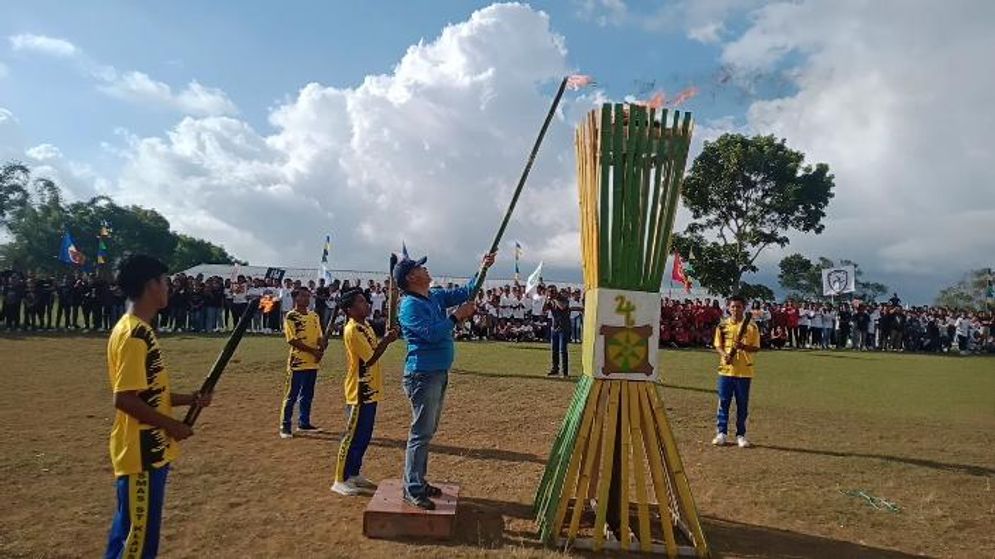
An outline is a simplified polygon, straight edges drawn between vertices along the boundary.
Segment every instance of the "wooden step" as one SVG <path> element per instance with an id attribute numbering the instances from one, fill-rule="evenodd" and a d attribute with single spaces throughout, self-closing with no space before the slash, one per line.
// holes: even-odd
<path id="1" fill-rule="evenodd" d="M 397 479 L 381 480 L 376 492 L 365 509 L 364 515 L 363 532 L 366 537 L 384 539 L 407 537 L 437 539 L 451 539 L 454 534 L 458 496 L 460 487 L 454 484 L 437 484 L 443 492 L 442 496 L 432 499 L 436 506 L 436 510 L 428 511 L 403 502 L 403 482 Z"/>

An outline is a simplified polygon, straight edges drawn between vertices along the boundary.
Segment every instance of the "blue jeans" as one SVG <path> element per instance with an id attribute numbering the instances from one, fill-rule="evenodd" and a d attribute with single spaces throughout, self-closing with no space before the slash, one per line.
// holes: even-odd
<path id="1" fill-rule="evenodd" d="M 582 339 L 583 315 L 579 315 L 572 318 L 572 341 L 576 342 L 580 342 Z"/>
<path id="2" fill-rule="evenodd" d="M 160 468 L 156 468 L 134 474 L 118 476 L 116 480 L 117 508 L 108 539 L 108 543 L 105 553 L 105 559 L 117 559 L 123 557 L 153 558 L 157 556 L 162 515 L 169 464 Z"/>
<path id="3" fill-rule="evenodd" d="M 286 392 L 281 411 L 281 431 L 290 432 L 291 428 L 291 423 L 295 402 L 299 404 L 299 412 L 298 427 L 311 425 L 310 415 L 317 375 L 317 370 L 305 370 L 303 371 L 289 372 L 286 384 Z"/>
<path id="4" fill-rule="evenodd" d="M 748 407 L 751 378 L 719 375 L 718 380 L 718 391 L 719 401 L 717 413 L 717 432 L 727 434 L 728 427 L 729 409 L 734 396 L 736 401 L 736 436 L 746 436 L 746 423 L 748 415 Z"/>
<path id="5" fill-rule="evenodd" d="M 568 351 L 569 333 L 562 331 L 553 331 L 551 334 L 552 372 L 556 372 L 560 371 L 561 357 L 562 359 L 562 374 L 568 375 Z"/>
<path id="6" fill-rule="evenodd" d="M 204 331 L 211 332 L 219 328 L 219 319 L 222 309 L 219 307 L 205 307 L 205 314 L 206 319 Z"/>
<path id="7" fill-rule="evenodd" d="M 405 456 L 404 485 L 407 494 L 413 496 L 425 496 L 427 489 L 426 476 L 430 443 L 438 427 L 448 381 L 448 371 L 406 371 L 403 378 L 403 388 L 410 401 L 412 412 L 412 418 Z"/>

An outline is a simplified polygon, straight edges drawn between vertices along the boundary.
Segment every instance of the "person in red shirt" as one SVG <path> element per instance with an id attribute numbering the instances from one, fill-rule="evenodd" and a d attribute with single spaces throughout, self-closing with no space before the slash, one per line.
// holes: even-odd
<path id="1" fill-rule="evenodd" d="M 793 301 L 788 301 L 785 309 L 785 313 L 789 338 L 792 347 L 796 348 L 800 347 L 799 330 L 799 310 L 795 305 Z"/>

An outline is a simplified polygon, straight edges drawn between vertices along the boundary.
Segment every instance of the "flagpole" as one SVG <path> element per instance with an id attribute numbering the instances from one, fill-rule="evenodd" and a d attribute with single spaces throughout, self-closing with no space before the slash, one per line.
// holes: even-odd
<path id="1" fill-rule="evenodd" d="M 562 80 L 528 158 L 509 206 L 498 229 L 488 253 L 495 253 L 498 249 L 501 240 L 530 172 L 539 148 L 543 140 L 552 118 L 558 106 L 566 88 L 569 76 L 565 76 Z M 482 264 L 468 297 L 468 301 L 474 301 L 484 282 L 488 268 Z"/>

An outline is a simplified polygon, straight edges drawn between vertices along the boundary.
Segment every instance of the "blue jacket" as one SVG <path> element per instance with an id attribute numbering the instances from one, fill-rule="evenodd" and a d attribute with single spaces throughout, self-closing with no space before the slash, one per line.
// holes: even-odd
<path id="1" fill-rule="evenodd" d="M 455 323 L 446 312 L 446 309 L 457 306 L 467 301 L 471 287 L 475 281 L 475 276 L 466 286 L 450 289 L 432 289 L 428 297 L 406 292 L 401 299 L 398 311 L 398 321 L 402 336 L 407 342 L 407 355 L 405 365 L 405 372 L 423 372 L 448 371 L 452 365 L 454 357 L 453 331 Z"/>

